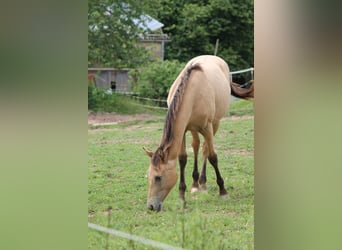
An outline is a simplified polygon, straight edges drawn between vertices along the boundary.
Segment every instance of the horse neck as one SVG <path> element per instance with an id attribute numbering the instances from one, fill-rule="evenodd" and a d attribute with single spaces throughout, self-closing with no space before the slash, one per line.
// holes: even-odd
<path id="1" fill-rule="evenodd" d="M 177 158 L 182 146 L 183 138 L 185 134 L 186 130 L 186 126 L 187 126 L 190 113 L 190 112 L 181 109 L 181 110 L 178 111 L 176 118 L 174 122 L 172 131 L 171 131 L 173 135 L 173 138 L 167 149 L 167 156 L 168 154 L 167 160 L 173 160 Z M 163 145 L 163 140 L 162 140 L 162 147 L 167 145 Z M 166 134 L 163 134 L 163 139 L 165 135 Z"/>
<path id="2" fill-rule="evenodd" d="M 186 106 L 187 107 L 192 107 L 192 105 L 187 105 L 186 102 L 190 104 L 191 100 L 185 97 L 186 93 L 186 89 L 189 81 L 191 72 L 194 70 L 203 70 L 198 64 L 190 64 L 187 68 L 183 70 L 180 76 L 178 76 L 175 82 L 171 87 L 171 91 L 168 98 L 168 103 L 170 103 L 164 125 L 163 136 L 161 144 L 161 148 L 167 151 L 168 159 L 172 160 L 176 158 L 181 149 L 183 139 L 188 122 L 191 114 L 191 110 L 187 110 Z"/>

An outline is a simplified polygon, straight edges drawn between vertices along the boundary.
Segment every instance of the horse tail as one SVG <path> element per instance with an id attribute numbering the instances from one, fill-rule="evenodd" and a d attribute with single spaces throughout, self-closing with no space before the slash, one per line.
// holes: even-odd
<path id="1" fill-rule="evenodd" d="M 234 96 L 238 98 L 249 100 L 254 98 L 254 80 L 252 80 L 242 85 L 232 82 L 230 83 L 231 89 L 231 94 Z"/>

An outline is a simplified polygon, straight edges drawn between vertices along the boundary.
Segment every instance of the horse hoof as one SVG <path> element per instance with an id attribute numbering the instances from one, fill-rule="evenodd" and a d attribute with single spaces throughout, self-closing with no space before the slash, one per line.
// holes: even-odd
<path id="1" fill-rule="evenodd" d="M 195 193 L 199 191 L 200 190 L 196 187 L 192 187 L 190 193 Z"/>
<path id="2" fill-rule="evenodd" d="M 207 191 L 207 188 L 205 184 L 200 186 L 201 191 Z"/>
<path id="3" fill-rule="evenodd" d="M 219 196 L 221 197 L 219 198 L 223 199 L 227 199 L 228 198 L 228 194 L 227 193 Z"/>

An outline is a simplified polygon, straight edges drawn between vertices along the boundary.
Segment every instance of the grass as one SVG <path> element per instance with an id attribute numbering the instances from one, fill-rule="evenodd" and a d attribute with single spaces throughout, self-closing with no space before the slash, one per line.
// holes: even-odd
<path id="1" fill-rule="evenodd" d="M 254 106 L 252 101 L 248 101 L 240 100 L 235 98 L 235 99 L 231 105 L 230 106 L 229 111 L 229 115 L 234 115 L 238 116 L 245 115 L 253 115 L 254 113 Z"/>
<path id="2" fill-rule="evenodd" d="M 92 104 L 88 104 L 88 107 L 92 106 L 93 111 L 113 112 L 121 114 L 132 114 L 145 113 L 164 116 L 166 111 L 165 109 L 152 108 L 157 104 L 153 101 L 145 101 L 134 99 L 128 96 L 112 93 L 114 94 L 105 94 L 105 92 L 99 89 L 98 92 L 94 92 L 95 94 L 91 95 L 91 102 L 89 98 L 89 100 Z M 239 116 L 244 115 L 251 115 L 254 113 L 253 106 L 253 102 L 249 101 L 237 100 L 236 97 L 234 102 L 230 106 L 229 115 L 235 115 Z"/>
<path id="3" fill-rule="evenodd" d="M 99 89 L 95 91 L 95 90 L 88 89 L 88 109 L 98 112 L 113 112 L 121 114 L 133 114 L 144 113 L 160 115 L 164 114 L 166 111 L 162 109 L 154 108 L 153 107 L 156 103 L 152 101 L 148 101 L 138 100 L 126 95 L 117 94 L 117 93 L 108 94 L 103 90 Z M 151 107 L 153 108 L 145 108 L 147 107 Z"/>
<path id="4" fill-rule="evenodd" d="M 223 118 L 219 131 L 215 137 L 215 146 L 218 155 L 220 171 L 225 181 L 225 185 L 229 195 L 228 199 L 219 199 L 215 175 L 212 167 L 208 164 L 207 177 L 208 192 L 189 194 L 192 181 L 191 175 L 193 163 L 193 156 L 190 145 L 191 137 L 187 135 L 188 164 L 186 170 L 186 181 L 188 188 L 186 195 L 187 206 L 184 210 L 178 196 L 178 183 L 163 203 L 163 210 L 159 213 L 148 211 L 146 207 L 147 189 L 146 171 L 149 164 L 149 159 L 143 151 L 141 147 L 146 146 L 153 150 L 157 147 L 161 137 L 163 124 L 163 115 L 159 119 L 112 125 L 105 129 L 94 127 L 89 129 L 88 144 L 89 165 L 88 204 L 88 221 L 97 224 L 157 241 L 187 249 L 253 249 L 254 233 L 254 139 L 253 118 L 232 120 Z M 88 249 L 154 249 L 147 246 L 131 241 L 111 236 L 88 229 Z M 239 101 L 231 106 L 231 110 L 244 114 L 248 114 L 251 104 L 245 101 Z"/>

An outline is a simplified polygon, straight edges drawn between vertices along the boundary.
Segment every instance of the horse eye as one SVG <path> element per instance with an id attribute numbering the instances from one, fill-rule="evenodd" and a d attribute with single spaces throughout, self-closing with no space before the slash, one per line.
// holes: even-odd
<path id="1" fill-rule="evenodd" d="M 162 176 L 155 176 L 155 180 L 156 182 L 160 182 L 162 178 Z"/>

